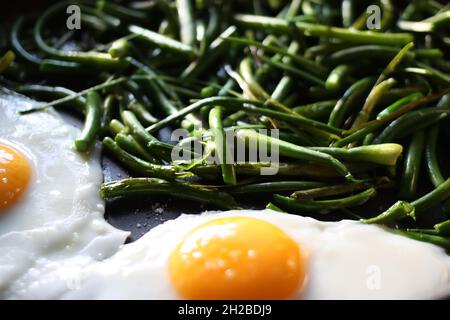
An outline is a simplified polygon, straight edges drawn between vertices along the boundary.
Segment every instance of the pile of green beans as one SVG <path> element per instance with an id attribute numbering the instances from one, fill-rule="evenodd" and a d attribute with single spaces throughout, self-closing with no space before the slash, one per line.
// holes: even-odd
<path id="1" fill-rule="evenodd" d="M 443 219 L 432 226 L 418 228 L 416 224 L 431 208 L 438 207 L 444 216 L 450 212 L 450 182 L 448 168 L 442 165 L 448 161 L 450 104 L 450 7 L 442 0 L 399 1 L 387 0 L 264 0 L 256 1 L 230 0 L 104 1 L 60 1 L 36 14 L 23 16 L 8 22 L 0 40 L 0 85 L 47 102 L 22 112 L 23 116 L 52 107 L 69 109 L 84 120 L 83 128 L 73 145 L 78 152 L 89 153 L 97 142 L 130 173 L 130 178 L 102 184 L 101 195 L 106 199 L 144 195 L 166 195 L 223 209 L 249 207 L 246 196 L 251 194 L 267 200 L 264 205 L 274 210 L 325 218 L 328 213 L 343 219 L 363 216 L 361 222 L 382 224 L 393 228 L 400 234 L 450 249 L 450 222 Z M 247 153 L 256 146 L 269 145 L 278 149 L 280 158 L 276 164 L 259 157 L 243 163 L 232 161 L 235 151 L 231 142 L 242 143 Z M 78 4 L 82 10 L 81 30 L 67 30 L 64 18 L 68 4 Z M 159 139 L 159 132 L 168 129 L 184 128 L 188 134 L 177 145 Z M 382 14 L 379 26 L 369 26 L 367 8 L 379 4 Z M 381 210 L 367 210 L 384 197 L 385 189 L 397 199 Z M 173 161 L 172 155 L 178 152 L 188 155 L 183 161 Z M 261 169 L 276 167 L 274 175 L 261 175 Z M 214 155 L 221 162 L 213 165 L 206 160 Z M 267 129 L 278 129 L 278 137 L 270 136 Z M 235 132 L 235 142 L 226 139 L 229 132 Z M 196 144 L 203 147 L 199 154 Z"/>

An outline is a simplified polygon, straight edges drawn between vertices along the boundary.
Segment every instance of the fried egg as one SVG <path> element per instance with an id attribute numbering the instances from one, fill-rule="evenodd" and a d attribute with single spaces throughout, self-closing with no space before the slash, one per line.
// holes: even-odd
<path id="1" fill-rule="evenodd" d="M 118 230 L 109 225 L 103 218 L 104 204 L 99 195 L 99 186 L 103 179 L 100 163 L 100 155 L 99 148 L 95 148 L 90 155 L 83 156 L 73 150 L 72 145 L 80 130 L 65 123 L 61 117 L 53 110 L 21 116 L 18 111 L 35 106 L 36 102 L 2 89 L 0 95 L 0 298 L 11 298 L 34 287 L 34 282 L 48 265 L 76 257 L 81 260 L 97 261 L 108 257 L 117 251 L 124 242 L 129 233 Z M 55 288 L 44 293 L 46 299 L 59 295 L 59 289 Z"/>
<path id="2" fill-rule="evenodd" d="M 61 262 L 48 267 L 45 274 L 41 274 L 43 280 L 37 281 L 35 289 L 23 293 L 22 298 L 41 298 L 55 286 L 62 288 L 66 282 L 66 290 L 57 297 L 63 299 L 418 299 L 439 297 L 450 292 L 450 259 L 442 249 L 433 245 L 406 238 L 374 225 L 365 225 L 357 221 L 323 222 L 310 218 L 281 213 L 269 210 L 257 211 L 208 212 L 198 215 L 184 215 L 156 227 L 134 243 L 125 245 L 113 256 L 101 262 L 75 261 L 71 264 Z M 58 277 L 62 270 L 70 270 L 71 274 L 69 282 Z"/>

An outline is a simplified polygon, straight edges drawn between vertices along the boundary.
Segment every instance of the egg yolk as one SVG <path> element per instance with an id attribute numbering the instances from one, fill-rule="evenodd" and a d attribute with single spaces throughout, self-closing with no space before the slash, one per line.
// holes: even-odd
<path id="1" fill-rule="evenodd" d="M 301 288 L 305 277 L 305 262 L 299 246 L 296 242 L 275 225 L 265 221 L 248 217 L 233 217 L 216 219 L 199 226 L 191 231 L 182 241 L 171 254 L 169 258 L 169 273 L 174 286 L 181 296 L 187 299 L 285 299 L 290 297 Z"/>
<path id="2" fill-rule="evenodd" d="M 30 180 L 31 172 L 29 163 L 26 157 L 18 151 L 8 146 L 0 144 L 0 216 L 4 208 L 7 208 L 16 203 L 26 188 Z"/>

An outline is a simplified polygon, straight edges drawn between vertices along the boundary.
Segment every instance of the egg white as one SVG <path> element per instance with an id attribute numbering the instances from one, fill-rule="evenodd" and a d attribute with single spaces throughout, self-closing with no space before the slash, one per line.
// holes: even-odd
<path id="1" fill-rule="evenodd" d="M 16 148 L 28 158 L 32 171 L 31 181 L 22 197 L 0 217 L 0 298 L 11 298 L 20 297 L 28 293 L 41 282 L 48 280 L 41 278 L 48 265 L 76 257 L 80 260 L 91 261 L 101 260 L 115 253 L 124 242 L 128 234 L 109 225 L 104 219 L 104 203 L 99 194 L 99 186 L 103 179 L 100 163 L 100 153 L 98 147 L 89 155 L 83 156 L 73 150 L 72 145 L 75 138 L 79 133 L 79 129 L 70 126 L 53 110 L 21 116 L 17 112 L 37 105 L 35 101 L 2 89 L 0 93 L 0 143 Z M 61 295 L 60 288 L 48 288 L 46 292 L 40 294 L 47 299 Z M 65 285 L 62 290 L 67 290 Z"/>
<path id="2" fill-rule="evenodd" d="M 339 222 L 322 222 L 314 219 L 266 210 L 261 211 L 243 210 L 241 211 L 213 212 L 196 215 L 185 215 L 156 227 L 134 243 L 128 244 L 112 257 L 101 262 L 91 263 L 78 263 L 74 260 L 72 279 L 77 284 L 63 293 L 57 298 L 68 299 L 181 299 L 172 286 L 168 272 L 167 261 L 171 252 L 188 232 L 199 225 L 211 220 L 224 217 L 246 216 L 268 221 L 282 229 L 300 245 L 303 253 L 307 255 L 307 281 L 303 289 L 298 290 L 292 299 L 418 299 L 435 298 L 450 293 L 450 259 L 442 249 L 430 244 L 416 241 L 394 234 L 374 225 L 365 225 L 355 221 L 344 220 Z M 23 295 L 27 298 L 43 297 L 41 293 L 47 291 L 48 287 L 65 281 L 56 281 L 47 286 L 44 282 L 32 295 Z M 60 264 L 48 269 L 47 277 L 54 279 L 66 266 Z"/>

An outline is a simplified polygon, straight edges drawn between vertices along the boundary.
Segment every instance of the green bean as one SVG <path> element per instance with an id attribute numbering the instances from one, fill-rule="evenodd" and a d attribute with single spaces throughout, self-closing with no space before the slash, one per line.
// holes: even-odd
<path id="1" fill-rule="evenodd" d="M 369 31 L 351 31 L 347 29 L 303 22 L 297 22 L 294 24 L 295 28 L 309 36 L 335 39 L 350 43 L 361 44 L 379 44 L 391 46 L 400 46 L 413 41 L 412 35 L 407 33 L 386 33 L 386 34 Z M 278 32 L 288 32 L 291 27 L 290 23 L 288 21 L 281 19 L 262 16 L 241 14 L 238 14 L 233 17 L 240 25 L 250 28 L 266 28 Z"/>
<path id="2" fill-rule="evenodd" d="M 337 128 L 342 127 L 346 117 L 350 111 L 356 107 L 359 102 L 368 94 L 371 88 L 375 81 L 372 77 L 366 77 L 356 82 L 346 90 L 344 94 L 341 99 L 339 99 L 336 105 L 332 111 L 328 123 L 329 125 Z"/>
<path id="3" fill-rule="evenodd" d="M 450 220 L 448 220 L 441 223 L 437 224 L 434 225 L 434 229 L 441 235 L 448 236 L 450 236 Z"/>
<path id="4" fill-rule="evenodd" d="M 395 78 L 386 79 L 395 70 L 398 65 L 403 59 L 413 45 L 412 42 L 404 46 L 393 58 L 386 67 L 378 78 L 374 86 L 370 92 L 361 110 L 358 114 L 353 124 L 353 127 L 358 127 L 368 121 L 376 105 L 380 99 L 390 88 L 396 84 Z"/>
<path id="5" fill-rule="evenodd" d="M 54 16 L 68 4 L 65 2 L 61 2 L 47 9 L 37 20 L 34 29 L 34 38 L 38 47 L 46 53 L 64 60 L 67 60 L 81 63 L 88 66 L 110 69 L 122 69 L 128 66 L 128 62 L 125 60 L 112 58 L 109 54 L 91 51 L 90 52 L 63 51 L 50 47 L 45 41 L 42 36 L 43 29 L 47 21 Z"/>
<path id="6" fill-rule="evenodd" d="M 217 6 L 214 5 L 208 8 L 209 18 L 207 26 L 205 32 L 204 40 L 205 46 L 206 48 L 212 42 L 214 38 L 216 38 L 220 31 L 220 22 L 221 22 L 219 10 Z"/>
<path id="7" fill-rule="evenodd" d="M 367 122 L 370 118 L 381 96 L 392 87 L 398 83 L 394 78 L 390 78 L 383 81 L 373 87 L 368 96 L 361 110 L 358 114 L 353 124 L 353 127 L 358 127 Z"/>
<path id="8" fill-rule="evenodd" d="M 360 193 L 343 198 L 330 200 L 300 200 L 279 195 L 275 194 L 272 201 L 275 205 L 279 206 L 283 209 L 299 213 L 310 212 L 315 212 L 325 214 L 339 209 L 348 208 L 354 207 L 362 205 L 375 196 L 376 192 L 375 188 L 370 188 Z"/>
<path id="9" fill-rule="evenodd" d="M 342 139 L 337 141 L 332 145 L 335 147 L 340 148 L 355 142 L 359 141 L 372 134 L 376 131 L 382 126 L 380 125 L 373 125 L 375 126 L 365 127 L 360 129 L 355 132 L 354 132 Z M 364 146 L 370 145 L 368 144 L 364 144 Z"/>
<path id="10" fill-rule="evenodd" d="M 371 224 L 386 224 L 405 218 L 409 217 L 415 220 L 415 209 L 413 205 L 405 201 L 397 201 L 397 202 L 381 214 L 372 218 L 366 219 L 361 220 L 362 223 Z"/>
<path id="11" fill-rule="evenodd" d="M 403 236 L 408 237 L 412 239 L 433 244 L 442 247 L 447 250 L 450 250 L 450 240 L 447 238 L 441 236 L 433 235 L 426 234 L 418 232 L 412 232 L 395 229 L 393 232 Z"/>
<path id="12" fill-rule="evenodd" d="M 209 46 L 206 51 L 206 53 L 197 60 L 192 63 L 185 69 L 181 75 L 182 78 L 187 79 L 191 79 L 196 78 L 200 76 L 218 60 L 226 53 L 229 48 L 228 42 L 226 40 L 237 32 L 236 26 L 230 26 L 217 37 Z"/>
<path id="13" fill-rule="evenodd" d="M 14 24 L 11 33 L 10 41 L 13 48 L 16 53 L 23 59 L 29 63 L 34 65 L 38 65 L 40 71 L 47 73 L 72 73 L 83 74 L 90 73 L 90 70 L 82 69 L 80 64 L 76 62 L 62 61 L 57 60 L 53 59 L 43 59 L 27 51 L 23 46 L 19 39 L 20 33 L 24 23 L 25 19 L 24 17 L 19 17 Z"/>
<path id="14" fill-rule="evenodd" d="M 134 80 L 129 79 L 129 80 L 122 84 L 123 89 L 128 92 L 131 93 L 134 98 L 135 99 L 146 107 L 147 109 L 151 109 L 153 106 L 143 89 L 145 89 Z"/>
<path id="15" fill-rule="evenodd" d="M 440 49 L 434 48 L 418 48 L 420 49 L 415 49 L 412 53 L 414 55 L 413 58 L 422 59 L 441 59 L 444 57 L 444 53 Z M 411 52 L 407 54 L 411 57 Z"/>
<path id="16" fill-rule="evenodd" d="M 177 108 L 168 98 L 163 92 L 155 79 L 147 79 L 143 78 L 143 79 L 137 81 L 137 83 L 143 87 L 145 91 L 149 94 L 150 98 L 154 104 L 158 106 L 165 115 L 170 115 L 177 112 Z M 149 73 L 143 69 L 141 69 L 135 74 L 143 76 Z"/>
<path id="17" fill-rule="evenodd" d="M 427 211 L 427 210 L 441 202 L 447 200 L 450 196 L 450 178 L 443 183 L 432 191 L 411 203 L 408 203 L 404 201 L 399 201 L 383 213 L 373 218 L 362 220 L 362 222 L 367 223 L 378 223 L 383 224 L 399 220 L 406 217 L 410 217 L 415 220 L 417 215 Z"/>
<path id="18" fill-rule="evenodd" d="M 146 131 L 142 125 L 136 117 L 131 111 L 126 110 L 121 113 L 121 116 L 125 124 L 129 129 L 133 137 L 144 147 L 149 149 L 149 144 L 153 141 L 157 140 L 156 138 Z M 165 155 L 160 153 L 155 150 L 149 150 L 152 154 L 168 161 L 169 161 Z"/>
<path id="19" fill-rule="evenodd" d="M 116 16 L 111 15 L 106 13 L 100 9 L 96 8 L 93 8 L 89 6 L 80 4 L 80 7 L 81 11 L 97 17 L 107 24 L 108 27 L 112 29 L 116 29 L 120 27 L 122 23 L 121 19 Z"/>
<path id="20" fill-rule="evenodd" d="M 149 177 L 154 177 L 163 179 L 168 180 L 173 180 L 177 178 L 177 171 L 171 166 L 162 165 L 150 163 L 132 155 L 121 148 L 117 144 L 114 140 L 109 137 L 105 137 L 103 140 L 103 146 L 126 168 L 138 174 Z"/>
<path id="21" fill-rule="evenodd" d="M 369 16 L 369 12 L 366 10 L 365 10 L 357 17 L 351 25 L 349 29 L 352 30 L 362 30 L 366 28 L 367 27 L 367 23 Z"/>
<path id="22" fill-rule="evenodd" d="M 234 124 L 240 119 L 244 118 L 247 115 L 245 111 L 240 110 L 233 113 L 232 113 L 223 120 L 224 127 L 225 126 L 230 126 Z"/>
<path id="23" fill-rule="evenodd" d="M 170 86 L 172 90 L 181 96 L 184 97 L 192 99 L 198 99 L 202 97 L 201 93 L 198 92 L 198 91 L 191 89 L 185 88 L 181 86 L 171 84 Z"/>
<path id="24" fill-rule="evenodd" d="M 184 199 L 202 203 L 215 206 L 221 209 L 238 209 L 237 205 L 233 197 L 226 193 L 220 191 L 203 188 L 199 188 L 176 182 L 170 182 L 162 179 L 154 178 L 130 178 L 126 179 L 105 183 L 100 187 L 100 193 L 103 199 L 110 199 L 122 197 L 141 195 L 149 196 L 150 195 L 163 195 L 172 196 L 176 198 Z"/>
<path id="25" fill-rule="evenodd" d="M 86 116 L 84 124 L 83 129 L 79 136 L 75 141 L 74 145 L 76 150 L 80 152 L 87 152 L 94 143 L 97 135 L 101 129 L 101 120 L 102 116 L 101 97 L 97 92 L 93 91 L 87 95 L 86 104 Z"/>
<path id="26" fill-rule="evenodd" d="M 120 105 L 118 98 L 115 94 L 109 94 L 105 99 L 103 105 L 102 111 L 101 126 L 101 132 L 100 130 L 101 135 L 105 135 L 106 133 L 109 129 L 109 125 L 118 111 L 119 109 L 119 103 Z"/>
<path id="27" fill-rule="evenodd" d="M 184 117 L 189 114 L 198 110 L 203 106 L 214 105 L 236 104 L 239 103 L 254 103 L 258 104 L 262 106 L 264 104 L 257 101 L 245 99 L 232 98 L 226 97 L 211 97 L 202 99 L 186 107 L 175 112 L 168 116 L 164 119 L 157 123 L 146 128 L 147 132 L 154 132 L 163 128 Z"/>
<path id="28" fill-rule="evenodd" d="M 294 84 L 294 79 L 289 75 L 284 75 L 280 80 L 273 91 L 271 95 L 271 99 L 281 102 L 287 96 L 289 92 L 292 88 Z M 291 53 L 297 53 L 299 49 L 299 44 L 295 41 L 294 41 L 289 45 L 288 52 Z M 286 56 L 282 58 L 282 62 L 286 64 L 292 64 L 292 59 Z"/>
<path id="29" fill-rule="evenodd" d="M 436 69 L 424 64 L 417 62 L 418 67 L 408 67 L 404 69 L 406 72 L 414 74 L 421 75 L 435 79 L 444 85 L 448 87 L 450 84 L 450 76 Z"/>
<path id="30" fill-rule="evenodd" d="M 450 179 L 447 179 L 441 184 L 429 193 L 411 203 L 415 208 L 416 214 L 426 212 L 430 208 L 439 203 L 446 200 L 450 197 Z"/>
<path id="31" fill-rule="evenodd" d="M 313 138 L 309 136 L 306 132 L 299 130 L 292 126 L 287 127 L 293 131 L 293 133 L 289 133 L 281 131 L 279 133 L 279 139 L 298 145 L 303 146 L 310 146 L 317 145 Z"/>
<path id="32" fill-rule="evenodd" d="M 338 100 L 324 100 L 326 101 L 321 101 L 306 105 L 294 107 L 293 111 L 307 118 L 315 120 L 321 120 L 328 119 Z"/>
<path id="33" fill-rule="evenodd" d="M 296 191 L 289 196 L 292 198 L 303 200 L 328 197 L 333 196 L 352 193 L 356 191 L 365 190 L 371 188 L 373 185 L 373 183 L 366 181 L 360 181 L 362 182 L 348 184 L 332 185 L 302 190 L 300 191 Z"/>
<path id="34" fill-rule="evenodd" d="M 398 160 L 402 153 L 403 149 L 402 145 L 393 143 L 387 143 L 383 144 L 379 144 L 366 146 L 356 147 L 349 149 L 340 148 L 316 147 L 312 147 L 308 149 L 317 151 L 328 154 L 334 157 L 342 160 L 361 161 L 369 162 L 382 165 L 389 166 L 395 166 Z"/>
<path id="35" fill-rule="evenodd" d="M 114 140 L 120 148 L 131 154 L 144 160 L 152 163 L 157 162 L 153 156 L 141 145 L 134 139 L 132 135 L 127 134 L 123 133 L 119 133 L 115 136 Z"/>
<path id="36" fill-rule="evenodd" d="M 432 94 L 415 101 L 411 102 L 381 119 L 372 120 L 361 126 L 350 130 L 344 131 L 343 134 L 351 134 L 361 129 L 365 128 L 374 127 L 378 127 L 385 124 L 404 116 L 411 111 L 420 107 L 428 104 L 433 102 L 443 94 Z M 430 123 L 424 123 L 426 124 L 421 124 L 421 126 L 426 127 Z M 413 114 L 412 118 L 416 117 Z"/>
<path id="37" fill-rule="evenodd" d="M 315 76 L 303 71 L 285 64 L 278 62 L 263 56 L 259 56 L 259 59 L 265 63 L 266 63 L 276 68 L 278 68 L 284 71 L 297 76 L 304 80 L 309 82 L 313 84 L 316 84 L 321 86 L 325 86 L 325 82 L 321 79 Z"/>
<path id="38" fill-rule="evenodd" d="M 114 136 L 120 133 L 124 133 L 127 134 L 129 130 L 128 129 L 123 123 L 116 119 L 112 119 L 109 124 L 108 128 L 111 134 Z"/>
<path id="39" fill-rule="evenodd" d="M 236 137 L 242 141 L 252 141 L 251 145 L 264 145 L 269 146 L 274 153 L 274 147 L 278 151 L 280 155 L 307 161 L 311 161 L 325 165 L 335 169 L 340 174 L 348 180 L 353 181 L 354 179 L 349 170 L 340 161 L 329 155 L 322 152 L 316 151 L 274 138 L 255 132 L 257 131 L 246 129 L 241 129 L 236 132 Z"/>
<path id="40" fill-rule="evenodd" d="M 353 63 L 362 57 L 362 56 L 367 58 L 376 59 L 376 61 L 388 61 L 395 57 L 398 52 L 399 52 L 397 48 L 383 45 L 366 45 L 364 46 L 359 46 L 347 48 L 334 52 L 329 56 L 324 58 L 323 61 L 326 65 L 332 66 L 336 66 L 340 64 Z M 438 58 L 442 56 L 442 52 L 439 50 L 416 50 L 411 52 L 406 53 L 406 57 L 409 61 L 415 58 L 421 58 L 430 57 Z"/>
<path id="41" fill-rule="evenodd" d="M 172 6 L 170 2 L 163 0 L 156 0 L 156 5 L 159 10 L 160 10 L 164 17 L 166 17 L 168 24 L 168 29 L 170 29 L 174 35 L 175 36 L 176 31 L 179 27 L 177 13 L 175 9 L 174 11 Z"/>
<path id="42" fill-rule="evenodd" d="M 388 46 L 380 45 L 366 45 L 364 46 L 359 46 L 347 48 L 338 51 L 323 59 L 323 62 L 327 65 L 334 67 L 340 64 L 353 63 L 362 57 L 373 59 L 379 59 L 383 61 L 392 59 L 398 52 L 397 48 Z"/>
<path id="43" fill-rule="evenodd" d="M 403 11 L 400 16 L 400 20 L 406 20 L 413 19 L 417 12 L 419 5 L 418 1 L 412 1 L 407 5 Z"/>
<path id="44" fill-rule="evenodd" d="M 393 5 L 391 0 L 380 0 L 381 10 L 382 14 L 382 18 L 380 22 L 380 31 L 385 31 L 389 29 L 392 25 L 394 18 L 395 14 Z"/>
<path id="45" fill-rule="evenodd" d="M 66 96 L 37 107 L 33 107 L 29 109 L 19 112 L 22 115 L 28 114 L 36 112 L 43 111 L 51 107 L 65 103 L 76 99 L 90 92 L 107 88 L 121 83 L 126 81 L 128 79 L 125 77 L 121 77 L 113 80 L 108 80 L 102 83 L 81 91 L 76 93 L 71 94 Z"/>
<path id="46" fill-rule="evenodd" d="M 8 51 L 1 57 L 0 58 L 0 74 L 10 66 L 15 59 L 15 55 L 12 51 Z"/>
<path id="47" fill-rule="evenodd" d="M 169 86 L 166 81 L 170 77 L 166 76 L 157 75 L 156 71 L 149 66 L 145 64 L 140 62 L 133 58 L 130 59 L 130 64 L 138 69 L 138 73 L 140 72 L 143 76 L 135 76 L 137 79 L 136 80 L 148 79 L 155 80 L 159 87 L 162 92 L 169 97 L 172 101 L 178 101 L 180 100 L 177 94 Z M 174 78 L 170 78 L 173 80 Z"/>
<path id="48" fill-rule="evenodd" d="M 244 92 L 244 94 L 250 98 L 255 99 L 266 100 L 270 98 L 269 94 L 264 90 L 258 82 L 253 73 L 252 66 L 252 60 L 249 58 L 244 58 L 239 65 L 239 74 L 233 73 L 232 75 L 239 84 Z M 285 107 L 274 102 L 274 106 L 283 111 L 289 111 Z"/>
<path id="49" fill-rule="evenodd" d="M 436 126 L 431 128 L 427 131 L 427 144 L 425 148 L 425 154 L 427 171 L 431 181 L 434 186 L 437 187 L 442 184 L 445 180 L 439 166 L 439 160 L 437 154 L 437 145 L 439 134 L 439 128 L 440 127 Z"/>
<path id="50" fill-rule="evenodd" d="M 353 71 L 353 69 L 350 65 L 342 64 L 343 65 L 339 65 L 331 71 L 325 83 L 325 85 L 326 89 L 334 91 L 337 91 L 341 89 L 345 81 L 344 79 Z"/>
<path id="51" fill-rule="evenodd" d="M 158 122 L 158 119 L 153 116 L 142 104 L 135 100 L 129 103 L 128 108 L 130 110 L 134 113 L 139 120 L 144 126 L 148 126 L 150 125 Z"/>
<path id="52" fill-rule="evenodd" d="M 274 203 L 269 202 L 266 206 L 266 209 L 272 210 L 277 212 L 284 213 L 285 213 L 282 209 L 273 204 Z"/>
<path id="53" fill-rule="evenodd" d="M 178 13 L 180 29 L 180 35 L 181 41 L 185 44 L 190 46 L 194 46 L 196 38 L 196 33 L 193 10 L 193 5 L 191 0 L 176 0 L 176 6 Z"/>
<path id="54" fill-rule="evenodd" d="M 289 93 L 289 92 L 292 88 L 293 84 L 293 79 L 292 77 L 288 75 L 284 75 L 280 80 L 277 85 L 273 91 L 271 95 L 271 99 L 272 99 L 279 102 L 284 105 L 285 105 L 284 101 L 283 101 Z"/>
<path id="55" fill-rule="evenodd" d="M 226 96 L 228 95 L 230 90 L 235 86 L 235 83 L 233 79 L 228 79 L 228 80 L 220 89 L 216 88 L 208 87 L 202 89 L 202 97 L 206 98 L 211 96 L 214 95 L 222 96 Z M 209 115 L 209 111 L 213 108 L 210 106 L 205 106 L 200 109 L 200 114 L 204 113 L 204 117 L 206 117 Z M 224 126 L 228 126 L 229 125 L 225 125 L 225 119 L 223 119 L 222 122 Z M 205 95 L 205 91 L 209 91 L 209 93 Z M 210 89 L 205 89 L 208 88 Z"/>
<path id="56" fill-rule="evenodd" d="M 305 118 L 299 115 L 288 114 L 264 108 L 265 104 L 262 102 L 254 100 L 225 97 L 210 97 L 198 101 L 184 108 L 153 125 L 146 128 L 147 132 L 153 132 L 167 126 L 188 114 L 196 111 L 206 105 L 219 105 L 225 107 L 237 109 L 242 109 L 249 113 L 264 115 L 288 122 L 293 124 L 302 126 L 306 128 L 312 128 L 317 129 L 334 134 L 340 134 L 341 130 L 333 128 L 323 123 Z M 258 108 L 251 105 L 259 106 Z"/>
<path id="57" fill-rule="evenodd" d="M 378 113 L 377 118 L 378 119 L 382 119 L 403 107 L 404 106 L 419 99 L 423 98 L 423 94 L 419 92 L 417 92 L 406 96 L 396 101 L 380 112 Z"/>
<path id="58" fill-rule="evenodd" d="M 275 181 L 271 182 L 264 182 L 238 186 L 226 190 L 233 194 L 245 194 L 267 192 L 278 192 L 298 190 L 308 189 L 313 188 L 318 188 L 326 185 L 322 182 L 308 181 Z"/>
<path id="59" fill-rule="evenodd" d="M 16 20 L 12 27 L 10 40 L 12 48 L 14 49 L 15 53 L 19 55 L 21 58 L 30 63 L 39 65 L 40 64 L 42 60 L 37 56 L 30 53 L 24 48 L 20 40 L 20 33 L 22 28 L 25 21 L 25 19 L 23 16 L 19 16 Z"/>
<path id="60" fill-rule="evenodd" d="M 319 77 L 326 75 L 326 68 L 316 62 L 312 60 L 307 59 L 300 55 L 292 53 L 287 50 L 277 47 L 271 45 L 267 45 L 263 43 L 246 38 L 241 38 L 230 36 L 224 40 L 236 43 L 241 44 L 247 45 L 262 49 L 268 52 L 273 52 L 290 58 L 294 62 L 301 66 L 303 68 L 310 72 Z"/>
<path id="61" fill-rule="evenodd" d="M 124 38 L 120 38 L 112 43 L 111 46 L 108 51 L 112 58 L 124 58 L 128 53 L 130 49 L 130 46 L 128 40 Z"/>
<path id="62" fill-rule="evenodd" d="M 411 42 L 407 44 L 392 58 L 392 59 L 384 69 L 380 76 L 378 78 L 375 84 L 375 86 L 379 85 L 380 84 L 386 80 L 393 72 L 395 72 L 398 66 L 405 58 L 408 54 L 410 50 L 414 45 L 414 44 L 415 43 Z M 375 91 L 375 88 L 371 89 Z"/>
<path id="63" fill-rule="evenodd" d="M 439 235 L 438 231 L 434 229 L 423 229 L 413 228 L 409 228 L 406 230 L 407 232 L 420 233 L 430 235 Z"/>
<path id="64" fill-rule="evenodd" d="M 409 200 L 413 199 L 416 195 L 422 162 L 422 158 L 425 144 L 425 136 L 423 130 L 421 130 L 416 132 L 413 136 L 406 155 L 404 163 L 404 169 L 403 174 L 401 179 L 399 196 L 405 200 Z"/>
<path id="65" fill-rule="evenodd" d="M 447 110 L 435 108 L 430 109 L 418 110 L 410 112 L 401 116 L 384 129 L 373 142 L 374 144 L 378 144 L 390 142 L 394 141 L 408 135 L 413 131 L 425 128 L 431 125 L 444 119 L 450 115 L 450 110 Z"/>
<path id="66" fill-rule="evenodd" d="M 202 129 L 201 131 L 197 131 L 192 133 L 192 135 L 182 139 L 178 141 L 178 146 L 183 146 L 190 145 L 192 142 L 197 141 L 209 140 L 213 135 L 213 134 L 212 130 L 208 130 Z M 233 133 L 237 130 L 242 129 L 262 129 L 266 128 L 265 126 L 257 124 L 244 124 L 240 125 L 232 126 L 228 127 L 224 128 L 224 129 L 226 133 L 230 132 Z"/>
<path id="67" fill-rule="evenodd" d="M 133 34 L 135 34 L 141 39 L 152 45 L 156 46 L 164 50 L 167 50 L 172 52 L 186 57 L 191 59 L 195 58 L 196 54 L 195 50 L 190 46 L 180 42 L 168 37 L 149 30 L 136 25 L 128 25 L 128 31 Z"/>
<path id="68" fill-rule="evenodd" d="M 127 7 L 108 1 L 104 0 L 97 0 L 96 4 L 98 9 L 102 11 L 106 12 L 121 19 L 128 20 L 138 20 L 144 22 L 148 21 L 148 17 L 145 12 L 138 10 L 131 9 Z"/>
<path id="69" fill-rule="evenodd" d="M 408 21 L 402 20 L 398 21 L 398 25 L 399 29 L 407 31 L 415 32 L 419 32 L 430 33 L 446 27 L 450 21 L 450 11 L 444 11 L 446 12 L 439 13 L 434 16 L 421 21 Z"/>
<path id="70" fill-rule="evenodd" d="M 427 165 L 432 182 L 436 187 L 438 183 L 443 183 L 444 179 L 439 167 L 439 162 L 437 156 L 436 147 L 440 129 L 438 126 L 429 130 L 430 140 L 427 145 L 426 153 Z M 442 108 L 450 108 L 450 94 L 446 94 L 438 101 L 437 107 Z M 447 200 L 443 205 L 443 210 L 446 214 L 450 213 L 450 200 Z"/>
<path id="71" fill-rule="evenodd" d="M 105 21 L 94 15 L 91 15 L 85 12 L 81 15 L 80 19 L 83 26 L 89 26 L 87 27 L 101 34 L 102 33 L 106 32 L 108 29 L 108 25 Z"/>
<path id="72" fill-rule="evenodd" d="M 347 48 L 352 47 L 352 45 L 347 43 L 343 43 L 325 42 L 327 43 L 322 43 L 318 45 L 312 46 L 306 49 L 305 52 L 305 58 L 310 59 L 318 59 L 319 57 L 328 56 L 336 52 L 337 51 Z"/>
<path id="73" fill-rule="evenodd" d="M 262 44 L 271 46 L 275 45 L 280 47 L 285 50 L 292 52 L 290 53 L 295 53 L 298 51 L 299 47 L 298 39 L 292 41 L 289 45 L 290 49 L 276 39 L 274 35 L 269 34 L 262 40 Z M 270 73 L 275 71 L 273 67 L 265 63 L 261 65 L 261 67 L 256 74 L 256 80 L 263 82 L 270 76 Z M 280 61 L 286 58 L 281 53 L 276 53 L 270 58 L 274 61 Z M 260 50 L 255 50 L 252 48 L 250 48 L 250 52 L 254 52 L 254 54 L 261 54 L 264 52 Z M 280 12 L 278 16 L 285 15 L 284 11 Z M 294 46 L 294 48 L 291 47 Z"/>
<path id="74" fill-rule="evenodd" d="M 257 163 L 237 163 L 235 167 L 236 174 L 239 176 L 253 176 L 262 174 L 260 169 L 270 167 L 276 170 L 274 177 L 305 178 L 317 180 L 326 180 L 340 178 L 341 176 L 335 169 L 328 166 L 308 163 L 267 163 L 259 162 Z M 215 180 L 220 179 L 221 171 L 220 166 L 214 165 L 198 165 L 190 171 L 206 179 Z M 352 174 L 365 173 L 372 171 L 377 168 L 377 165 L 365 163 L 346 163 L 345 166 L 349 169 Z"/>
<path id="75" fill-rule="evenodd" d="M 448 94 L 446 94 L 442 96 L 437 105 L 437 107 L 445 107 L 450 108 L 450 93 Z"/>
<path id="76" fill-rule="evenodd" d="M 231 148 L 229 150 L 227 138 L 224 131 L 222 122 L 223 112 L 223 107 L 215 107 L 211 109 L 209 116 L 209 124 L 213 134 L 214 138 L 215 147 L 215 151 L 217 154 L 221 165 L 223 180 L 225 184 L 236 184 L 236 176 L 233 163 L 230 163 L 232 160 Z"/>
<path id="77" fill-rule="evenodd" d="M 394 88 L 385 93 L 385 95 L 380 98 L 379 103 L 380 107 L 386 107 L 400 99 L 404 97 L 414 93 L 419 92 L 423 94 L 426 94 L 427 92 L 423 90 L 423 88 L 415 86 L 408 86 L 410 87 L 398 88 Z"/>
<path id="78" fill-rule="evenodd" d="M 84 68 L 83 65 L 77 62 L 68 61 L 53 59 L 43 59 L 39 66 L 39 71 L 43 73 L 53 74 L 70 75 L 68 74 L 83 75 L 93 74 L 99 71 L 92 68 L 93 69 Z"/>
<path id="79" fill-rule="evenodd" d="M 23 85 L 16 88 L 16 91 L 28 95 L 36 96 L 41 98 L 50 99 L 56 99 L 65 98 L 77 93 L 69 89 L 62 87 L 58 87 L 39 85 Z M 75 107 L 75 111 L 79 113 L 84 113 L 86 105 L 86 99 L 80 96 L 74 99 L 67 103 L 67 105 Z"/>
<path id="80" fill-rule="evenodd" d="M 180 145 L 174 145 L 156 140 L 152 141 L 148 144 L 148 145 L 151 150 L 158 150 L 158 152 L 164 155 L 164 159 L 168 159 L 165 161 L 174 163 L 177 161 L 172 161 L 172 155 L 174 151 L 181 152 L 181 150 L 184 154 L 189 156 L 189 159 L 201 159 L 202 155 L 190 149 L 188 149 L 179 144 Z"/>

